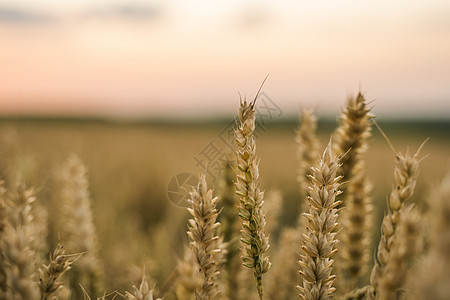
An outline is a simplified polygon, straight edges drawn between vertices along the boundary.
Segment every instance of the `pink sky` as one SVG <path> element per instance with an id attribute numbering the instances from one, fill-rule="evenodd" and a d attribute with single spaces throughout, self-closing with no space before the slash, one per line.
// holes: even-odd
<path id="1" fill-rule="evenodd" d="M 295 113 L 300 105 L 312 106 L 324 113 L 335 113 L 342 105 L 347 95 L 357 92 L 360 84 L 368 99 L 374 100 L 375 112 L 381 115 L 435 115 L 450 117 L 450 2 L 445 0 L 413 1 L 259 1 L 176 1 L 144 1 L 66 0 L 59 4 L 49 0 L 34 1 L 8 0 L 0 3 L 0 113 L 5 114 L 83 114 L 129 116 L 152 116 L 233 113 L 237 110 L 238 91 L 252 98 L 266 74 L 271 74 L 263 90 L 285 111 Z"/>

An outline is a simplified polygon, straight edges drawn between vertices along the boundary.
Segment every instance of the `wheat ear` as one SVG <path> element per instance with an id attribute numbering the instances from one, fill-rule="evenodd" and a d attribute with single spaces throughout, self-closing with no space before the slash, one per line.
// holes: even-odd
<path id="1" fill-rule="evenodd" d="M 221 225 L 218 232 L 222 235 L 227 247 L 227 252 L 225 262 L 223 269 L 222 276 L 226 284 L 222 285 L 225 289 L 222 293 L 223 296 L 228 299 L 236 299 L 237 297 L 238 286 L 240 283 L 238 280 L 238 275 L 240 266 L 239 249 L 240 224 L 237 212 L 237 204 L 238 200 L 234 190 L 234 179 L 235 177 L 234 168 L 231 161 L 226 161 L 223 174 L 221 178 L 219 203 L 221 206 L 220 221 Z"/>
<path id="2" fill-rule="evenodd" d="M 371 136 L 370 129 L 371 131 L 370 119 L 371 117 L 370 110 L 367 106 L 364 96 L 359 92 L 355 98 L 349 98 L 345 108 L 340 116 L 339 126 L 334 135 L 333 151 L 338 155 L 342 155 L 345 153 L 341 160 L 342 166 L 338 174 L 343 176 L 346 181 L 350 181 L 354 173 L 354 169 L 355 167 L 361 159 L 361 155 L 368 149 L 367 139 Z M 345 186 L 343 190 L 345 193 Z"/>
<path id="3" fill-rule="evenodd" d="M 307 192 L 309 184 L 308 175 L 311 175 L 311 166 L 319 159 L 319 142 L 316 136 L 317 124 L 317 118 L 312 110 L 308 109 L 302 109 L 300 113 L 300 122 L 299 127 L 296 132 L 295 141 L 297 145 L 297 158 L 298 162 L 297 177 L 300 187 L 301 195 L 301 199 L 303 199 L 307 196 Z"/>
<path id="4" fill-rule="evenodd" d="M 3 242 L 5 232 L 5 228 L 7 224 L 8 214 L 8 200 L 6 197 L 6 190 L 4 187 L 4 181 L 0 181 L 0 249 L 1 249 Z M 0 300 L 6 299 L 7 291 L 7 280 L 6 267 L 7 269 L 6 262 L 4 256 L 3 251 L 0 251 Z"/>
<path id="5" fill-rule="evenodd" d="M 413 270 L 413 276 L 410 276 L 409 290 L 412 290 L 408 298 L 418 300 L 424 299 L 443 300 L 449 299 L 450 291 L 450 191 L 450 173 L 448 173 L 437 188 L 433 192 L 428 199 L 430 209 L 428 217 L 431 226 L 428 231 L 430 235 L 429 245 L 429 251 Z"/>
<path id="6" fill-rule="evenodd" d="M 346 209 L 341 212 L 341 224 L 342 228 L 339 258 L 336 265 L 342 277 L 338 278 L 337 284 L 347 290 L 353 289 L 357 287 L 363 273 L 367 269 L 370 258 L 369 248 L 373 223 L 372 213 L 373 209 L 370 196 L 371 186 L 366 177 L 365 166 L 362 156 L 368 148 L 368 140 L 371 135 L 370 112 L 363 94 L 359 93 L 356 97 L 349 98 L 340 118 L 340 124 L 335 133 L 333 149 L 337 155 L 342 155 L 342 166 L 338 173 L 349 183 L 342 187 L 343 193 L 343 205 Z"/>
<path id="7" fill-rule="evenodd" d="M 218 198 L 213 196 L 213 191 L 208 189 L 206 181 L 206 173 L 200 175 L 198 187 L 191 192 L 189 201 L 190 207 L 187 209 L 193 218 L 189 220 L 189 230 L 187 233 L 191 241 L 190 244 L 200 269 L 200 274 L 203 280 L 201 286 L 196 290 L 195 295 L 196 299 L 201 300 L 217 299 L 219 293 L 219 289 L 216 281 L 219 271 L 217 257 L 221 251 L 218 244 L 219 238 L 216 234 L 217 229 L 221 223 L 216 222 L 218 215 L 216 207 Z"/>
<path id="8" fill-rule="evenodd" d="M 80 282 L 84 286 L 87 292 L 91 295 L 100 295 L 102 291 L 100 264 L 97 255 L 98 249 L 98 245 L 90 199 L 89 191 L 89 187 L 86 168 L 78 156 L 72 155 L 65 163 L 59 173 L 59 192 L 58 196 L 61 203 L 61 208 L 59 217 L 58 228 L 60 229 L 61 239 L 66 248 L 75 253 L 85 253 L 77 262 L 73 267 L 70 273 L 70 277 L 71 291 L 77 299 L 82 297 L 79 287 Z"/>
<path id="9" fill-rule="evenodd" d="M 296 249 L 298 248 L 299 236 L 298 232 L 296 228 L 287 227 L 282 230 L 278 247 L 275 247 L 276 251 L 273 258 L 273 266 L 268 276 L 266 292 L 268 299 L 291 299 L 295 294 L 295 287 L 297 280 L 297 274 L 298 268 L 295 262 L 298 256 Z"/>
<path id="10" fill-rule="evenodd" d="M 256 156 L 256 145 L 254 136 L 255 124 L 255 100 L 249 103 L 245 100 L 240 102 L 239 117 L 239 123 L 235 131 L 235 143 L 237 148 L 236 153 L 237 161 L 236 192 L 239 197 L 239 206 L 238 210 L 242 225 L 241 238 L 243 249 L 242 259 L 243 265 L 254 270 L 254 275 L 259 297 L 263 300 L 263 292 L 262 277 L 269 269 L 271 265 L 268 257 L 264 257 L 264 253 L 269 249 L 269 239 L 265 232 L 265 216 L 262 208 L 264 193 L 260 191 L 257 181 L 259 176 L 258 163 Z"/>
<path id="11" fill-rule="evenodd" d="M 33 225 L 33 217 L 32 205 L 35 200 L 33 189 L 28 189 L 21 183 L 16 186 L 9 200 L 8 215 L 9 217 L 5 226 L 1 247 L 6 266 L 6 273 L 8 289 L 6 298 L 11 300 L 22 299 L 33 300 L 39 298 L 39 294 L 36 286 L 34 282 L 35 272 L 36 254 L 34 246 L 34 239 L 37 234 Z"/>
<path id="12" fill-rule="evenodd" d="M 182 260 L 179 260 L 177 265 L 178 279 L 175 292 L 178 300 L 186 300 L 191 299 L 195 292 L 201 285 L 202 281 L 198 273 L 199 273 L 198 269 L 196 266 L 197 262 L 193 252 L 189 248 L 185 247 L 184 256 Z"/>
<path id="13" fill-rule="evenodd" d="M 52 256 L 50 256 L 50 261 L 48 265 L 43 265 L 43 267 L 39 269 L 39 280 L 38 285 L 40 290 L 41 296 L 41 300 L 53 299 L 52 297 L 56 294 L 57 290 L 63 287 L 63 284 L 60 280 L 63 274 L 70 269 L 72 264 L 79 256 L 75 255 L 67 255 L 65 249 L 60 243 L 55 250 Z"/>
<path id="14" fill-rule="evenodd" d="M 149 288 L 149 286 L 148 282 L 146 278 L 145 271 L 142 276 L 141 284 L 140 285 L 138 289 L 136 286 L 133 286 L 133 290 L 134 290 L 133 294 L 127 291 L 125 295 L 128 300 L 161 300 L 160 298 L 156 299 L 153 295 L 153 290 Z"/>
<path id="15" fill-rule="evenodd" d="M 377 292 L 378 299 L 391 300 L 403 299 L 404 292 L 403 287 L 407 277 L 410 262 L 421 250 L 422 241 L 420 237 L 421 231 L 421 218 L 414 206 L 411 205 L 407 207 L 405 206 L 401 208 L 399 216 L 398 228 L 393 238 L 389 255 L 389 259 L 383 269 L 383 273 L 379 280 Z"/>
<path id="16" fill-rule="evenodd" d="M 342 242 L 340 248 L 342 261 L 340 264 L 341 268 L 340 270 L 347 281 L 347 290 L 356 288 L 361 282 L 362 276 L 368 268 L 368 263 L 370 259 L 370 246 L 372 234 L 373 220 L 373 207 L 370 195 L 372 186 L 367 180 L 364 169 L 364 165 L 361 160 L 355 167 L 353 177 L 348 184 L 347 194 L 344 198 L 345 208 L 342 212 L 341 225 L 342 223 L 342 231 L 340 237 Z"/>
<path id="17" fill-rule="evenodd" d="M 385 266 L 389 263 L 391 251 L 393 247 L 395 236 L 399 222 L 402 208 L 406 202 L 411 199 L 414 191 L 419 170 L 419 156 L 420 148 L 414 155 L 410 155 L 408 152 L 404 155 L 399 152 L 396 156 L 396 161 L 394 174 L 396 183 L 390 195 L 388 203 L 388 212 L 383 219 L 381 229 L 381 235 L 377 251 L 376 260 L 373 267 L 370 279 L 371 288 L 368 292 L 369 298 L 374 298 L 376 294 L 381 279 L 385 271 Z"/>
<path id="18" fill-rule="evenodd" d="M 337 175 L 340 165 L 340 157 L 334 157 L 331 148 L 331 141 L 330 141 L 317 167 L 312 167 L 312 175 L 309 176 L 311 182 L 308 190 L 309 196 L 307 197 L 309 212 L 303 215 L 307 220 L 307 232 L 303 236 L 303 242 L 302 249 L 304 253 L 299 260 L 300 268 L 299 273 L 302 278 L 302 286 L 298 286 L 300 298 L 310 300 L 329 299 L 333 299 L 336 290 L 333 286 L 333 282 L 336 276 L 332 274 L 332 270 L 333 260 L 330 258 L 337 252 L 336 245 L 338 241 L 336 238 L 338 211 L 336 207 L 342 203 L 335 198 L 342 192 L 338 189 L 340 185 L 339 180 L 343 177 Z"/>

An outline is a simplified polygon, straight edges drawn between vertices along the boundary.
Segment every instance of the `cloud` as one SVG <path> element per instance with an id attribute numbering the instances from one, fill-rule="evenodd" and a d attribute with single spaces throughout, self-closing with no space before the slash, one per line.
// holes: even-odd
<path id="1" fill-rule="evenodd" d="M 143 6 L 123 5 L 125 6 L 121 6 L 117 7 L 115 11 L 117 15 L 119 15 L 136 18 L 144 18 L 146 19 L 158 17 L 161 13 L 161 9 L 157 7 Z"/>
<path id="2" fill-rule="evenodd" d="M 86 15 L 88 17 L 95 17 L 93 18 L 102 17 L 113 17 L 130 19 L 139 20 L 153 20 L 159 18 L 163 13 L 163 12 L 160 6 L 141 5 L 133 4 L 123 4 L 109 7 L 92 9 L 87 12 Z"/>
<path id="3" fill-rule="evenodd" d="M 49 23 L 55 21 L 55 18 L 52 16 L 47 14 L 43 14 L 36 12 L 28 11 L 17 8 L 11 7 L 0 7 L 0 22 L 4 23 L 15 24 L 28 24 L 32 25 Z"/>
<path id="4" fill-rule="evenodd" d="M 237 23 L 239 30 L 249 31 L 258 30 L 263 28 L 269 24 L 271 20 L 270 12 L 264 8 L 260 6 L 249 6 L 241 9 L 241 10 L 238 14 Z"/>

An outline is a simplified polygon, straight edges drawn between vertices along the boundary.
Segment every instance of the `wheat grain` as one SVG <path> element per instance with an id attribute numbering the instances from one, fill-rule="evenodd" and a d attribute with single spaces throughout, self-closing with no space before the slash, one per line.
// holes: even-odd
<path id="1" fill-rule="evenodd" d="M 336 238 L 338 211 L 336 207 L 342 203 L 335 198 L 342 192 L 339 189 L 339 180 L 343 177 L 336 175 L 340 166 L 340 157 L 334 157 L 331 148 L 331 141 L 330 141 L 317 167 L 312 167 L 312 175 L 309 176 L 311 183 L 308 190 L 309 194 L 307 198 L 308 202 L 309 212 L 304 214 L 308 222 L 307 229 L 307 233 L 303 235 L 303 242 L 302 249 L 304 253 L 299 261 L 300 267 L 300 274 L 302 278 L 302 286 L 298 286 L 300 299 L 333 299 L 336 290 L 333 286 L 333 282 L 336 276 L 332 274 L 332 270 L 333 260 L 330 258 L 337 252 L 336 245 L 338 241 Z"/>

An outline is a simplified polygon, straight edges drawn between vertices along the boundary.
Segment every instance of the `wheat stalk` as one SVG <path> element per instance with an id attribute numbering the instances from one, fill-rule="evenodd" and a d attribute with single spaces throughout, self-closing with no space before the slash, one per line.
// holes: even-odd
<path id="1" fill-rule="evenodd" d="M 200 273 L 203 278 L 202 284 L 195 292 L 195 296 L 197 300 L 203 299 L 208 300 L 218 298 L 219 290 L 216 280 L 219 274 L 218 261 L 218 255 L 221 251 L 218 243 L 219 237 L 215 234 L 220 223 L 216 222 L 218 215 L 216 207 L 218 197 L 213 198 L 212 194 L 212 190 L 208 190 L 206 182 L 206 175 L 205 173 L 200 176 L 198 187 L 191 192 L 189 202 L 191 206 L 187 209 L 193 218 L 189 220 L 189 230 L 187 233 L 191 241 L 190 244 L 200 269 Z"/>
<path id="2" fill-rule="evenodd" d="M 242 225 L 241 238 L 243 249 L 242 261 L 244 266 L 253 269 L 259 298 L 263 299 L 263 292 L 262 277 L 269 269 L 271 265 L 268 257 L 264 257 L 264 253 L 269 249 L 269 239 L 265 233 L 265 216 L 262 208 L 264 193 L 260 191 L 259 186 L 257 182 L 259 177 L 258 164 L 256 157 L 256 144 L 254 139 L 255 121 L 255 99 L 253 102 L 241 101 L 239 112 L 239 124 L 235 130 L 235 143 L 237 147 L 236 153 L 237 161 L 236 192 L 239 197 L 239 206 L 238 210 Z"/>
<path id="3" fill-rule="evenodd" d="M 309 196 L 307 197 L 309 212 L 303 215 L 308 220 L 307 233 L 303 235 L 303 242 L 302 249 L 304 253 L 299 261 L 300 267 L 299 273 L 302 278 L 302 286 L 298 286 L 300 299 L 333 299 L 336 290 L 333 286 L 333 282 L 336 276 L 332 274 L 332 270 L 333 260 L 330 258 L 337 252 L 336 245 L 338 241 L 336 238 L 338 211 L 336 207 L 342 203 L 335 198 L 342 192 L 339 189 L 339 181 L 342 177 L 337 175 L 340 165 L 340 157 L 334 157 L 331 148 L 331 141 L 329 142 L 317 167 L 312 167 L 312 175 L 309 176 L 311 183 L 308 190 Z"/>

